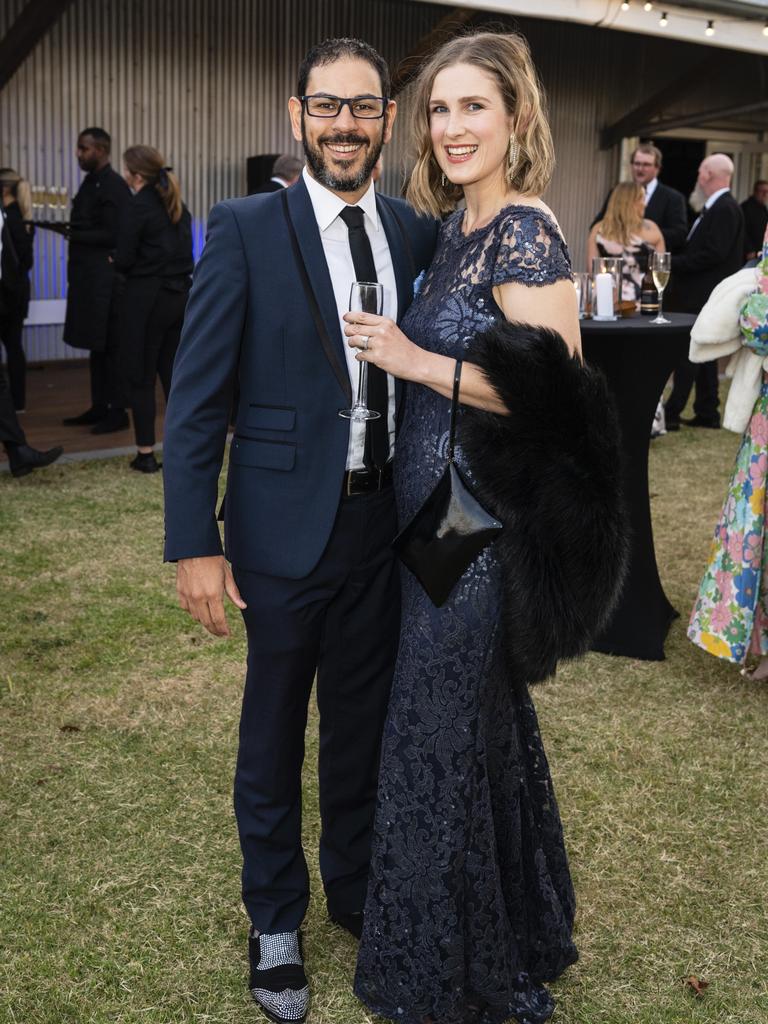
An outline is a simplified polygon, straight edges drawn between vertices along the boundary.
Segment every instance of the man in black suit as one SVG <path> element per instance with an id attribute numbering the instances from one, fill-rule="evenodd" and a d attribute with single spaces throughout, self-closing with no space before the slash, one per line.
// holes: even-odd
<path id="1" fill-rule="evenodd" d="M 657 224 L 662 233 L 668 250 L 673 253 L 683 247 L 688 229 L 685 198 L 680 192 L 660 182 L 658 178 L 662 164 L 662 153 L 657 147 L 649 143 L 641 143 L 632 153 L 630 164 L 632 179 L 644 189 L 646 201 L 644 216 Z M 604 217 L 610 193 L 593 222 L 592 226 Z"/>
<path id="2" fill-rule="evenodd" d="M 301 775 L 308 704 L 315 674 L 320 717 L 318 774 L 321 823 L 319 862 L 330 917 L 359 938 L 368 876 L 380 739 L 399 642 L 399 580 L 391 542 L 396 530 L 391 453 L 403 396 L 401 384 L 381 371 L 368 377 L 368 403 L 380 416 L 366 425 L 338 415 L 352 404 L 360 366 L 342 331 L 354 280 L 382 283 L 385 315 L 399 320 L 414 297 L 413 282 L 432 259 L 438 224 L 418 217 L 402 200 L 375 195 L 370 175 L 396 118 L 388 68 L 377 52 L 361 40 L 328 40 L 311 49 L 301 66 L 289 109 L 294 137 L 303 143 L 307 166 L 291 188 L 221 203 L 210 214 L 206 247 L 196 268 L 165 421 L 166 560 L 177 561 L 177 588 L 182 606 L 215 635 L 227 635 L 224 594 L 243 611 L 249 649 L 235 785 L 235 808 L 243 855 L 243 898 L 252 923 L 249 945 L 252 993 L 271 1021 L 304 1022 L 309 996 L 299 935 L 309 898 L 309 877 L 301 839 Z M 216 495 L 235 378 L 240 390 L 224 508 L 227 566 L 216 521 Z"/>
<path id="3" fill-rule="evenodd" d="M 701 213 L 690 230 L 684 251 L 673 256 L 667 308 L 678 312 L 699 313 L 717 284 L 743 266 L 744 224 L 743 212 L 729 190 L 734 168 L 731 160 L 726 154 L 712 154 L 700 164 L 696 186 L 706 199 Z M 693 426 L 715 428 L 720 427 L 717 360 L 694 364 L 686 357 L 684 363 L 675 369 L 673 390 L 665 408 L 667 430 L 679 430 L 680 415 L 687 402 L 694 380 L 696 388 L 693 419 L 681 421 Z"/>
<path id="4" fill-rule="evenodd" d="M 129 425 L 118 357 L 119 326 L 117 303 L 122 285 L 122 277 L 117 274 L 110 257 L 117 244 L 118 223 L 130 200 L 130 188 L 110 164 L 111 137 L 103 128 L 91 127 L 81 132 L 77 141 L 77 161 L 86 175 L 73 201 L 70 225 L 50 225 L 65 235 L 69 242 L 67 307 L 63 338 L 68 345 L 90 351 L 91 405 L 85 412 L 62 421 L 68 426 L 90 426 L 93 434 L 102 434 L 122 430 Z"/>
<path id="5" fill-rule="evenodd" d="M 745 223 L 745 260 L 755 259 L 762 249 L 765 232 L 768 225 L 768 181 L 759 180 L 754 183 L 752 195 L 746 200 L 741 205 Z"/>
<path id="6" fill-rule="evenodd" d="M 271 177 L 268 181 L 255 190 L 253 194 L 267 193 L 280 190 L 289 187 L 297 181 L 303 166 L 302 160 L 288 154 L 284 154 L 277 157 L 273 165 Z"/>

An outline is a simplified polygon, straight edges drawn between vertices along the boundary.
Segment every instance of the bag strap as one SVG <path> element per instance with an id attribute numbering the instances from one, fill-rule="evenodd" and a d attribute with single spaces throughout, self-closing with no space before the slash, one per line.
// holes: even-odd
<path id="1" fill-rule="evenodd" d="M 455 368 L 450 419 L 448 451 L 448 463 L 454 462 L 454 453 L 455 433 L 456 417 L 459 400 L 460 383 L 463 361 L 457 358 Z"/>

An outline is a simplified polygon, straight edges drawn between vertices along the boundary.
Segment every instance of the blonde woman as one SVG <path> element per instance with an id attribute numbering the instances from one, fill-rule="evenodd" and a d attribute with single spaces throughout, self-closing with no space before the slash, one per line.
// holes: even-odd
<path id="1" fill-rule="evenodd" d="M 0 276 L 0 340 L 5 348 L 11 396 L 15 410 L 20 413 L 26 409 L 26 360 L 22 342 L 23 325 L 29 305 L 30 291 L 29 273 L 33 264 L 33 245 L 34 229 L 31 224 L 24 224 L 32 218 L 30 184 L 11 168 L 1 168 L 0 173 L 0 195 L 2 199 L 0 218 L 2 265 Z"/>
<path id="2" fill-rule="evenodd" d="M 587 244 L 587 266 L 591 267 L 593 258 L 599 255 L 607 257 L 622 257 L 624 261 L 622 273 L 622 299 L 630 301 L 639 301 L 642 289 L 642 280 L 647 270 L 650 254 L 655 251 L 664 252 L 666 248 L 662 233 L 657 225 L 644 217 L 645 195 L 643 188 L 634 181 L 617 184 L 610 195 L 604 217 L 592 227 Z"/>
<path id="3" fill-rule="evenodd" d="M 482 33 L 450 41 L 426 64 L 416 85 L 414 139 L 418 154 L 407 197 L 419 212 L 435 216 L 452 211 L 462 196 L 467 208 L 450 213 L 442 226 L 434 258 L 399 329 L 392 319 L 356 313 L 346 315 L 348 343 L 365 359 L 406 381 L 405 412 L 398 431 L 394 477 L 401 526 L 418 510 L 444 472 L 454 374 L 462 360 L 458 467 L 505 526 L 503 535 L 473 561 L 442 606 L 434 606 L 415 577 L 404 569 L 401 638 L 390 704 L 383 737 L 376 821 L 355 991 L 371 1011 L 404 1024 L 499 1024 L 512 1018 L 534 1024 L 550 1017 L 554 1003 L 543 982 L 556 978 L 578 956 L 571 937 L 574 899 L 556 801 L 528 685 L 552 674 L 558 658 L 582 652 L 616 590 L 624 552 L 609 404 L 598 378 L 583 365 L 569 254 L 555 216 L 541 198 L 554 166 L 552 143 L 542 96 L 525 39 L 517 35 Z"/>

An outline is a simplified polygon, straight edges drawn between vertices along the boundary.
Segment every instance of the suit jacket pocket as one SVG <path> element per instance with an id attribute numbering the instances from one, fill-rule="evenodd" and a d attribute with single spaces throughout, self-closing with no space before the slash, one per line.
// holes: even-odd
<path id="1" fill-rule="evenodd" d="M 232 442 L 230 452 L 230 462 L 236 465 L 267 469 L 286 471 L 293 469 L 295 462 L 296 444 L 289 442 L 282 442 L 245 438 L 241 436 L 235 436 Z"/>
<path id="2" fill-rule="evenodd" d="M 246 415 L 246 427 L 253 429 L 284 431 L 291 431 L 295 428 L 296 412 L 295 408 L 251 404 Z"/>

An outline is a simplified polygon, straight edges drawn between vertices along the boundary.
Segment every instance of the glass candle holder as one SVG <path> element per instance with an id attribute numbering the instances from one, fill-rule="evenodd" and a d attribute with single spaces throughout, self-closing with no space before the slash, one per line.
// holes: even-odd
<path id="1" fill-rule="evenodd" d="M 621 280 L 623 264 L 623 258 L 597 256 L 592 260 L 592 319 L 597 320 L 618 320 L 618 306 L 621 294 Z"/>

